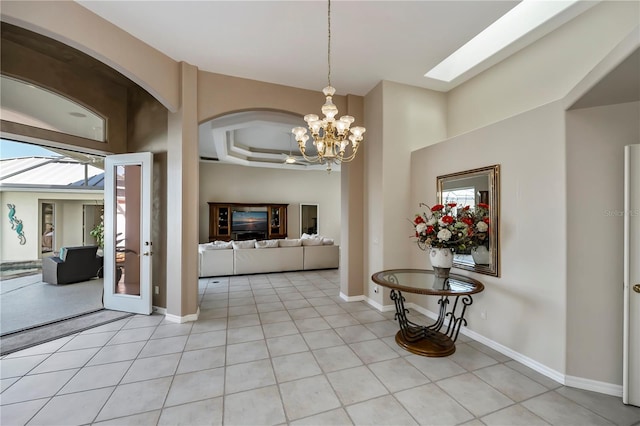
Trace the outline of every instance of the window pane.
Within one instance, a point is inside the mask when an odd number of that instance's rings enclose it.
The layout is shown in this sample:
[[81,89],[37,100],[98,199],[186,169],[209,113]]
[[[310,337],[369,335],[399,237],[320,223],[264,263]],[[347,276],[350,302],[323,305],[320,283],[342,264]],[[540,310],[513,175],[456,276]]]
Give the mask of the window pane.
[[72,135],[103,142],[105,141],[105,120],[85,107],[55,93],[20,80],[4,76],[1,77],[0,99],[2,119],[30,126]]

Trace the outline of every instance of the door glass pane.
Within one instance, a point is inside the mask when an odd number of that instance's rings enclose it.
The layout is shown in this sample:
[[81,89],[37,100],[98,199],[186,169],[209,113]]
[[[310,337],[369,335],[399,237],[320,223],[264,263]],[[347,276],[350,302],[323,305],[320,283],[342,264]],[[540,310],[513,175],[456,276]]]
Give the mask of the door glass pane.
[[140,218],[141,204],[140,198],[141,192],[141,165],[129,165],[125,166],[119,165],[116,169],[116,210],[115,215],[116,219],[115,240],[116,244],[115,255],[116,272],[115,277],[116,282],[114,292],[119,294],[140,295],[140,236],[141,222]]

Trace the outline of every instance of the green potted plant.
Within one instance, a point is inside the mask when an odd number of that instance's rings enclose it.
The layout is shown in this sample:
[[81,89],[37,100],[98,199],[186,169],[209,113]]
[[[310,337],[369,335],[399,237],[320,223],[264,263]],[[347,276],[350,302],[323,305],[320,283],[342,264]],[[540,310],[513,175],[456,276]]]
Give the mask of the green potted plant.
[[90,231],[90,235],[95,238],[100,251],[101,253],[104,248],[104,225],[103,216],[101,216],[101,221]]
[[[99,247],[97,253],[100,257],[104,256],[104,223],[103,216],[101,216],[101,221],[90,231],[90,235],[95,238],[96,242]],[[116,283],[119,282],[122,275],[122,267],[118,266],[116,268]],[[103,268],[101,267],[98,273],[98,277],[103,277]],[[116,247],[116,251],[124,251],[123,249]],[[119,243],[124,240],[117,240],[115,244]],[[121,233],[117,234],[121,236]]]

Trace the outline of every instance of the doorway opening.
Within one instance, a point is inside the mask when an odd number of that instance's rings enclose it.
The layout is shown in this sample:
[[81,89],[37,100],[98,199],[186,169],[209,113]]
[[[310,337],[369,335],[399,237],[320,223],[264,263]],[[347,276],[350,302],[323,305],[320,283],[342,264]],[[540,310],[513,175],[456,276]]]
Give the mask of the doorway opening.
[[95,246],[98,242],[91,232],[101,221],[101,214],[104,203],[104,169],[102,157],[75,151],[32,144],[16,140],[0,139],[0,205],[5,219],[9,215],[21,222],[20,235],[9,220],[1,220],[0,225],[2,236],[0,243],[0,270],[1,318],[0,335],[4,336],[103,309],[102,298],[102,279],[97,275],[91,279],[66,285],[54,285],[44,282],[42,271],[42,262],[64,258],[66,247]]

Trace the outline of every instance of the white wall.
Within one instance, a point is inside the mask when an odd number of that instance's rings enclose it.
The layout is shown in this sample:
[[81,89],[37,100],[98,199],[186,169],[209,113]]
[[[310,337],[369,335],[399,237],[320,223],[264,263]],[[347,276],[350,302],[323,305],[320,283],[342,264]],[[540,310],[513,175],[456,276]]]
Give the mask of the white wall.
[[640,1],[603,1],[568,23],[540,40],[449,92],[448,133],[450,137],[484,126],[562,98],[571,90],[628,34],[640,23]]
[[209,163],[201,162],[199,185],[200,190],[199,215],[199,242],[208,242],[209,212],[207,202],[273,203],[289,204],[287,213],[289,238],[299,238],[299,203],[314,203],[319,205],[319,233],[333,239],[338,246],[340,242],[340,173],[333,171],[330,175],[325,171],[301,171],[295,170],[249,167],[218,163]]
[[566,116],[567,124],[567,195],[568,199],[567,220],[568,243],[567,274],[567,374],[607,383],[622,385],[623,271],[623,175],[624,145],[640,143],[640,103],[633,102],[623,104],[568,111]]
[[[566,197],[565,181],[564,112],[559,101],[477,130],[413,152],[411,159],[411,206],[423,201],[432,206],[436,201],[436,178],[440,175],[496,164],[501,166],[500,215],[500,277],[492,277],[454,269],[456,273],[472,276],[485,284],[485,290],[476,296],[468,314],[468,328],[550,369],[551,374],[564,373],[566,346]],[[416,242],[407,239],[403,244],[411,247],[410,267],[428,268],[427,254],[413,248]],[[435,301],[422,296],[419,300],[433,312],[437,312]],[[480,319],[480,312],[486,312],[487,320]]]
[[[83,245],[83,204],[103,204],[103,193],[93,193],[35,192],[6,191],[2,190],[0,194],[2,216],[0,222],[0,261],[20,261],[35,260],[41,258],[41,237],[43,232],[40,221],[40,202],[49,202],[55,204],[55,222],[54,227],[56,233],[54,251],[58,251],[61,246],[76,246]],[[21,246],[16,233],[9,225],[7,204],[16,204],[16,217],[23,221],[26,244]]]
[[[1,242],[0,247],[0,261],[19,261],[34,260],[39,258],[40,250],[40,238],[39,213],[37,199],[33,197],[30,193],[12,192],[8,192],[2,191],[0,195],[1,208],[0,227]],[[15,217],[23,221],[23,230],[26,241],[25,245],[20,245],[20,241],[15,230],[12,230],[8,219],[9,209],[7,204],[11,204],[15,205]]]

